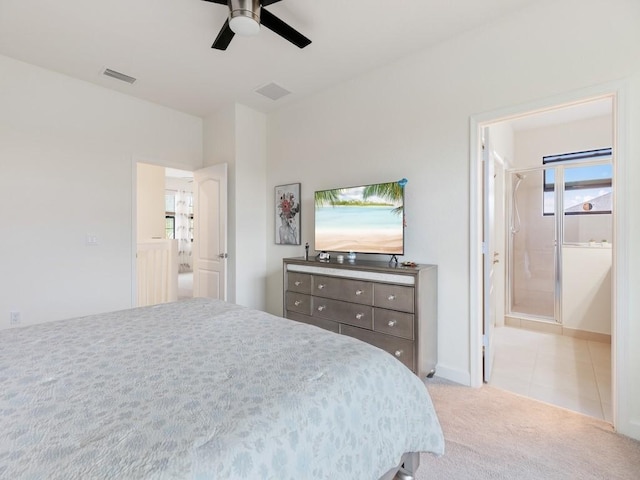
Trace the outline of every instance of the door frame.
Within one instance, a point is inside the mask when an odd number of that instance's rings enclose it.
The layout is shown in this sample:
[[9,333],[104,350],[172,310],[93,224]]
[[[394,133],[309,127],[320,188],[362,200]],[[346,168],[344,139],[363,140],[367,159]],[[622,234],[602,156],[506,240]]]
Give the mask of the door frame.
[[626,108],[628,95],[626,82],[615,82],[567,93],[529,103],[470,116],[469,200],[470,204],[470,293],[470,386],[481,387],[483,383],[482,352],[483,297],[484,289],[482,270],[483,259],[482,250],[482,199],[481,142],[482,128],[498,122],[604,98],[612,98],[613,105],[614,191],[614,245],[612,267],[612,398],[614,428],[629,422],[631,412],[626,402],[631,392],[627,381],[629,377],[628,358],[628,345],[623,340],[628,337],[630,328],[628,312],[629,296],[628,288],[629,280],[628,264],[629,250],[626,233],[629,228],[629,208],[625,201],[629,187],[627,171],[627,148],[629,136]]
[[[130,261],[131,265],[131,308],[137,307],[137,263],[136,259],[137,251],[137,183],[138,179],[137,170],[138,163],[153,165],[164,168],[172,168],[192,172],[200,170],[208,167],[196,167],[178,164],[166,164],[155,159],[141,156],[134,155],[131,159],[131,255]],[[225,287],[225,296],[226,294],[226,286],[229,272],[225,271],[224,277]]]

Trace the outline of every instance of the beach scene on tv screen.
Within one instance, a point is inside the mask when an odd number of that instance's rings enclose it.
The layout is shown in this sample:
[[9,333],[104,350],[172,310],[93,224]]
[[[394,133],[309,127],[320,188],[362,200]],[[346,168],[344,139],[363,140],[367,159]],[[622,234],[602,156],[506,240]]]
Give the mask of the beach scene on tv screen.
[[315,192],[315,250],[322,251],[397,254],[403,253],[403,227],[404,219],[402,187],[395,181],[381,184],[337,189]]

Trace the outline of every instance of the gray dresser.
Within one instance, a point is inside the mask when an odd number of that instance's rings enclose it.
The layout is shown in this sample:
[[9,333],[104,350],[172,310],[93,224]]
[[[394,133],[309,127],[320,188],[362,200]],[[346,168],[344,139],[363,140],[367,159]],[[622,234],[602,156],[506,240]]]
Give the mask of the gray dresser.
[[338,333],[354,337],[383,349],[396,357],[421,378],[432,376],[437,365],[437,265],[420,265],[413,267],[370,261],[360,261],[339,263],[335,261],[305,260],[301,258],[287,258],[283,260],[284,282],[284,317],[307,323]]

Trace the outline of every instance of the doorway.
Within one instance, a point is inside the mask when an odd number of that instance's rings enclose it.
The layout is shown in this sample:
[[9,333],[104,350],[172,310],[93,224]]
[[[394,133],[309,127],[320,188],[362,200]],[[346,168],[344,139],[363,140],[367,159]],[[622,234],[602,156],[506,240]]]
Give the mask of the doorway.
[[[494,118],[476,126],[476,138],[480,138],[481,128],[490,129],[492,145],[505,161],[504,182],[496,187],[496,195],[504,195],[504,231],[495,234],[504,236],[504,251],[487,250],[486,237],[482,239],[484,255],[494,259],[504,259],[505,288],[496,295],[494,301],[485,296],[485,303],[493,303],[493,312],[504,306],[505,315],[495,317],[495,335],[483,339],[485,360],[484,365],[494,365],[494,372],[481,372],[486,382],[507,385],[504,365],[508,367],[513,391],[556,404],[572,383],[578,394],[588,389],[601,414],[593,414],[596,409],[587,411],[572,407],[576,402],[564,402],[561,406],[597,416],[613,422],[611,342],[615,293],[612,289],[612,257],[615,247],[612,234],[615,211],[598,217],[599,222],[609,225],[608,234],[588,234],[588,223],[597,217],[590,210],[576,211],[585,208],[594,208],[593,196],[574,205],[565,202],[568,189],[578,190],[575,173],[586,165],[578,159],[569,165],[543,165],[543,157],[553,154],[565,154],[610,147],[615,143],[613,109],[614,95],[607,95],[596,98],[525,113]],[[605,279],[600,284],[608,303],[598,296],[585,298],[580,278],[593,277],[594,267],[581,254],[605,258],[594,262],[603,265]],[[595,305],[601,322],[606,320],[606,328],[597,327],[579,311],[585,305]],[[604,372],[597,378],[586,379],[576,364],[593,362],[583,370]],[[515,353],[527,350],[520,341],[534,345],[529,356],[514,362]],[[549,391],[556,391],[543,397],[532,387],[532,378]],[[562,370],[574,370],[575,378],[570,381],[553,373]],[[522,163],[523,145],[527,146],[532,155]],[[485,199],[481,188],[475,193],[483,199],[482,204],[492,204],[494,199]],[[532,368],[537,364],[546,366],[545,372],[534,374]],[[581,123],[585,131],[592,129],[595,133],[583,134],[581,139],[577,125]],[[532,337],[545,335],[550,345],[547,349],[540,347],[546,340]],[[561,214],[548,213],[549,204],[555,206]],[[554,352],[564,359],[554,363],[550,360]],[[576,325],[563,321],[581,315]],[[566,143],[581,144],[585,147],[567,147]],[[563,289],[573,295],[568,299],[562,293]],[[542,133],[548,135],[545,142],[540,141]],[[579,267],[570,272],[571,262]],[[560,354],[563,345],[569,353]],[[529,239],[523,233],[529,228]]]
[[[133,161],[133,197],[136,207],[133,211],[134,235],[133,241],[134,259],[132,266],[133,276],[132,305],[140,306],[198,297],[208,297],[226,300],[227,230],[227,164],[219,164],[192,172]],[[141,250],[142,246],[151,251],[149,255]]]

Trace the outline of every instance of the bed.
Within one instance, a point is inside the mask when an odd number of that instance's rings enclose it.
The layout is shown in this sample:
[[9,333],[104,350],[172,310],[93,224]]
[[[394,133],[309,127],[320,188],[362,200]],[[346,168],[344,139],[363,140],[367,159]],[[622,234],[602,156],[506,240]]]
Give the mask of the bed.
[[445,440],[424,383],[391,355],[363,342],[262,312],[211,299],[194,299],[186,301],[133,309],[0,331],[0,478],[59,479],[321,479],[365,479],[392,478],[403,463],[408,476],[418,467],[417,452],[443,453]]

